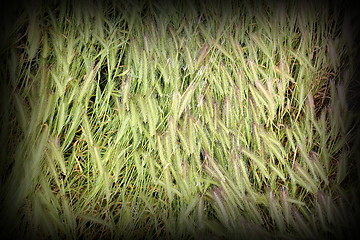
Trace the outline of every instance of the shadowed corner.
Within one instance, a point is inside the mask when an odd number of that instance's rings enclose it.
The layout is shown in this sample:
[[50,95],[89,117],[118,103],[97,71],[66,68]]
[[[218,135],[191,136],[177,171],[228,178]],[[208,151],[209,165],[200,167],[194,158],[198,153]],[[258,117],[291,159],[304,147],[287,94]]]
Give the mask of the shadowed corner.
[[[9,73],[10,71],[8,67],[11,58],[8,50],[14,47],[14,41],[13,43],[14,34],[18,29],[16,22],[23,12],[25,5],[41,6],[40,1],[31,1],[13,0],[9,1],[3,2],[0,8],[0,239],[23,239],[25,237],[20,235],[18,220],[13,211],[10,199],[18,198],[15,196],[11,196],[7,195],[10,183],[9,179],[13,166],[12,160],[13,160],[15,146],[13,146],[12,141],[15,138],[19,138],[19,136],[14,136],[9,125],[13,117],[8,113],[12,111],[11,97],[13,93],[11,90],[13,87],[9,78]],[[31,239],[29,236],[25,239]]]
[[346,1],[342,3],[345,10],[345,16],[343,26],[344,35],[350,52],[351,59],[349,60],[350,64],[349,65],[353,73],[351,76],[347,76],[344,71],[344,78],[349,78],[346,95],[347,107],[351,115],[354,117],[350,127],[355,134],[350,144],[351,151],[350,160],[350,169],[347,183],[352,186],[349,194],[352,202],[352,206],[348,213],[348,217],[352,220],[348,221],[351,223],[344,231],[344,235],[349,239],[354,239],[360,235],[360,231],[358,225],[358,220],[360,216],[360,186],[359,182],[360,178],[360,102],[360,60],[359,62],[360,54],[360,7],[353,1]]
[[344,22],[344,36],[345,34],[347,44],[349,47],[352,57],[350,65],[354,70],[354,72],[350,79],[347,96],[348,107],[351,112],[358,114],[360,113],[360,64],[359,60],[360,56],[360,44],[359,46],[360,38],[360,20],[359,7],[356,7],[350,10],[346,14]]
[[13,24],[19,10],[18,1],[5,1],[0,8],[0,239],[12,239],[16,236],[10,236],[8,230],[5,226],[9,218],[8,214],[5,213],[5,197],[4,191],[6,187],[5,182],[8,176],[8,164],[9,160],[8,147],[9,130],[8,121],[8,110],[10,106],[10,89],[7,74],[6,64],[8,60],[7,49],[12,45],[9,37],[14,28]]

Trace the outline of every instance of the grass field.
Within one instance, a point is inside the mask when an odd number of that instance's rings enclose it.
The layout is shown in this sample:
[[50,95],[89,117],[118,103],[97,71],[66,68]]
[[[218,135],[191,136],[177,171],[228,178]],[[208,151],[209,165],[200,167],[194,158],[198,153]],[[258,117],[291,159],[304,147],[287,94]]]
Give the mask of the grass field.
[[355,45],[351,25],[352,19],[338,8],[320,4],[280,3],[227,3],[204,2],[173,5],[108,1],[82,5],[64,3],[57,5],[27,6],[14,21],[5,48],[1,50],[7,59],[1,73],[2,81],[1,148],[1,231],[5,234],[23,239],[141,239],[209,239],[314,239],[350,237],[351,230],[356,228],[358,175],[360,171],[355,150],[358,114],[349,109],[347,92],[351,87],[351,77],[355,71]]

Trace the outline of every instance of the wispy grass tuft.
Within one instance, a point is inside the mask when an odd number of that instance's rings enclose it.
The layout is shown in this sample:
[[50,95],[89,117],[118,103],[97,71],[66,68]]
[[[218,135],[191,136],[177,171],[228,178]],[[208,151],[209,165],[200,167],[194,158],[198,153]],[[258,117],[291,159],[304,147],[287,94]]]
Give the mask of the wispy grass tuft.
[[5,50],[10,58],[2,75],[7,79],[2,91],[10,98],[5,101],[1,121],[2,140],[9,157],[1,163],[1,215],[7,218],[0,224],[3,232],[25,238],[92,238],[96,239],[143,238],[174,238],[241,237],[245,239],[344,237],[352,226],[354,212],[359,211],[352,190],[359,182],[349,174],[359,167],[351,161],[351,144],[356,132],[351,125],[356,117],[348,108],[346,95],[353,72],[348,32],[341,21],[341,12],[332,11],[331,5],[303,5],[295,3],[249,3],[222,5],[190,2],[171,6],[150,3],[140,4],[110,2],[85,5],[65,4],[39,9],[33,14],[27,8],[14,25],[19,26],[12,36],[13,44]]

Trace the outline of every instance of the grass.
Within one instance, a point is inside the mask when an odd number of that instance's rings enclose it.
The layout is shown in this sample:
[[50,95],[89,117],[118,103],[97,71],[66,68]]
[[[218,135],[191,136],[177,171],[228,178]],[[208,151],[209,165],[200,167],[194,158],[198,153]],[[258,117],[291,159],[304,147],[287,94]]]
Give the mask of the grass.
[[4,233],[23,238],[208,238],[304,238],[349,237],[358,210],[354,187],[358,184],[357,174],[350,174],[360,168],[352,160],[352,143],[356,134],[354,122],[357,116],[348,107],[346,92],[351,86],[351,75],[354,71],[353,47],[348,45],[347,24],[342,22],[342,11],[331,11],[331,5],[318,5],[254,3],[236,6],[205,3],[168,6],[152,3],[139,4],[107,2],[84,5],[62,4],[33,9],[26,7],[9,32],[11,43],[4,51],[10,58],[1,74],[6,80],[2,92],[10,98],[4,103],[1,121],[2,139],[7,157],[1,163],[1,213],[5,217],[1,224]]

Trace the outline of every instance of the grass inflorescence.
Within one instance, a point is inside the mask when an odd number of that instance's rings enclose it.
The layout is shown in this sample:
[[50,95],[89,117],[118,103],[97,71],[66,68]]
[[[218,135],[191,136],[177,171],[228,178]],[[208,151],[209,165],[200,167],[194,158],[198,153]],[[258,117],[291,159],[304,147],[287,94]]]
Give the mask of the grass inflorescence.
[[181,5],[104,3],[77,5],[63,3],[56,6],[26,8],[14,24],[11,46],[6,49],[9,59],[3,74],[6,78],[4,94],[10,98],[4,104],[2,119],[7,158],[1,162],[2,192],[1,210],[6,219],[1,225],[8,234],[38,238],[170,238],[206,238],[212,236],[219,238],[314,238],[347,236],[354,223],[353,214],[358,210],[351,186],[359,181],[348,174],[358,167],[351,160],[351,142],[355,135],[353,124],[355,117],[348,109],[346,94],[354,67],[346,22],[341,21],[343,12],[332,11],[329,6],[276,3],[217,5],[213,2]]

